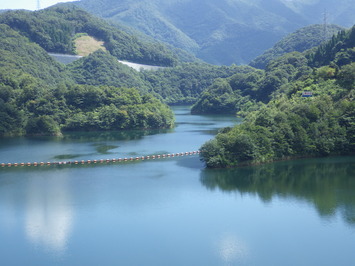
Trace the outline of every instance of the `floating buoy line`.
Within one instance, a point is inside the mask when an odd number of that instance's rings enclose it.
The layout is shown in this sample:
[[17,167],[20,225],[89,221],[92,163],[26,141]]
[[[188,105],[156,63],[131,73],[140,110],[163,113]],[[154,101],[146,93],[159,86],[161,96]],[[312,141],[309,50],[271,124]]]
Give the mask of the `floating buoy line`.
[[201,151],[193,151],[191,152],[177,153],[157,155],[153,155],[136,157],[114,158],[110,159],[88,160],[63,161],[53,162],[30,162],[24,163],[26,162],[16,163],[1,163],[1,168],[10,167],[26,167],[49,166],[53,166],[76,165],[82,165],[101,164],[116,163],[127,162],[140,161],[151,160],[171,158],[184,156],[188,156],[199,155]]

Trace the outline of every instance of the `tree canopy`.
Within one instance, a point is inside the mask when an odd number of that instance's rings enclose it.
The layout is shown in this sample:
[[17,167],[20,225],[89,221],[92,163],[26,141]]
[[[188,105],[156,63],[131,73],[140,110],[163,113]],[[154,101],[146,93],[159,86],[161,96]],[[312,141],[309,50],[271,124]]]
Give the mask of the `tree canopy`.
[[[313,52],[307,52],[308,61],[302,54],[288,54],[271,62],[265,71],[260,73],[261,84],[265,84],[268,80],[272,80],[273,85],[269,87],[261,87],[255,90],[255,96],[262,95],[267,95],[271,96],[271,101],[257,110],[248,114],[242,124],[222,131],[212,140],[206,143],[201,147],[202,157],[208,167],[229,167],[244,164],[260,163],[291,158],[314,156],[327,156],[333,154],[351,154],[355,152],[355,104],[354,100],[355,78],[355,62],[351,56],[355,43],[354,26],[351,30],[342,32],[320,47]],[[228,83],[224,80],[219,87],[224,89],[228,93],[232,93],[232,86],[228,87]],[[301,97],[305,91],[311,93],[313,97]],[[319,57],[319,54],[325,52],[324,57]],[[347,58],[347,60],[339,60],[339,58]],[[260,88],[266,90],[259,93]],[[311,65],[318,66],[312,69]],[[341,47],[337,44],[341,42]],[[220,88],[219,93],[223,92]],[[271,74],[270,78],[266,77]]]

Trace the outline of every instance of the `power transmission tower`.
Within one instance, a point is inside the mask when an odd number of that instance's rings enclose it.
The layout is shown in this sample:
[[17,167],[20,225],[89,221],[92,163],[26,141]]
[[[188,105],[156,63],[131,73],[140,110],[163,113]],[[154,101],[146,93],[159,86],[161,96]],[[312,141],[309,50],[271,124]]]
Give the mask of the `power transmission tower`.
[[41,9],[40,0],[37,0],[37,10],[40,10]]

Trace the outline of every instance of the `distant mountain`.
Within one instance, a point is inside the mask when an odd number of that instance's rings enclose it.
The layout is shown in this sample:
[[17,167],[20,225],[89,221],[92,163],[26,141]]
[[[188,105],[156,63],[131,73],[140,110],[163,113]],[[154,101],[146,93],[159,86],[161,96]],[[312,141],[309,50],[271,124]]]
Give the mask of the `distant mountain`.
[[48,52],[71,54],[76,54],[75,40],[84,34],[88,35],[102,42],[104,47],[114,56],[119,59],[139,63],[155,65],[168,66],[174,65],[180,60],[178,56],[174,51],[163,44],[157,42],[141,40],[139,37],[121,30],[75,6],[68,4],[57,5],[43,10],[34,12],[22,10],[10,11],[1,13],[0,18],[0,24],[6,24],[39,45]]
[[210,63],[217,64],[247,63],[271,47],[284,36],[300,28],[310,24],[322,23],[324,10],[327,10],[327,22],[349,27],[355,24],[355,0],[270,0],[266,1],[258,0],[136,0],[82,0],[75,3],[92,13],[113,21],[118,21],[134,28],[158,40],[163,41],[179,48],[192,52],[198,57]]
[[270,49],[269,49],[263,54],[254,59],[249,65],[258,68],[265,68],[268,63],[273,60],[287,53],[292,52],[302,52],[304,51],[320,45],[323,42],[332,38],[332,36],[344,28],[336,25],[330,25],[326,26],[318,24],[319,25],[313,25],[302,28],[293,33],[288,35],[278,42]]

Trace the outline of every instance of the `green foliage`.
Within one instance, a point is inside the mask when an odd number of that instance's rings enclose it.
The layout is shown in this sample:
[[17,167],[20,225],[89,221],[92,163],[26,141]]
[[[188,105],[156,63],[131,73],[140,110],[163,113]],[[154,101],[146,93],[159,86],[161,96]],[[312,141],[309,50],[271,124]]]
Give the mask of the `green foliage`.
[[76,83],[80,84],[97,85],[104,85],[120,87],[133,87],[138,88],[142,91],[148,91],[149,84],[145,83],[140,77],[139,73],[131,68],[118,62],[116,58],[107,53],[106,53],[101,50],[99,50],[94,53],[75,61],[67,66],[72,75]]
[[[63,130],[116,130],[144,128],[169,128],[173,126],[174,120],[173,114],[169,107],[148,93],[138,73],[118,63],[117,59],[103,52],[99,52],[79,61],[67,68],[57,63],[41,48],[5,25],[0,24],[0,59],[0,136],[19,135],[60,135]],[[116,88],[120,87],[127,87],[132,84],[138,88]],[[76,85],[73,80],[84,83]]]
[[[20,73],[14,70],[18,70],[27,73],[33,77],[41,79],[48,85],[54,85],[59,83],[68,78],[63,67],[52,59],[47,53],[36,44],[33,43],[6,25],[0,23],[0,67],[4,69],[0,74],[2,79],[7,79],[7,75],[15,76]],[[20,79],[24,82],[24,79]]]
[[[284,97],[272,102],[258,111],[249,114],[242,125],[237,126],[227,133],[219,133],[214,141],[214,146],[217,151],[212,157],[216,157],[224,158],[224,163],[217,166],[233,166],[245,163],[258,163],[297,157],[320,156],[326,156],[332,154],[349,153],[354,151],[354,139],[353,135],[354,129],[354,114],[355,110],[354,105],[349,106],[348,100],[342,100],[336,103],[330,96],[321,96],[311,99],[305,99],[295,95],[291,100]],[[208,167],[217,167],[209,163],[211,154],[205,152],[204,145],[201,149],[203,159],[206,163]],[[343,123],[345,118],[346,124]]]
[[[271,62],[265,70],[260,70],[249,67],[239,68],[238,72],[222,81],[216,82],[203,93],[192,108],[192,113],[217,113],[221,114],[238,113],[242,115],[249,111],[257,108],[261,102],[267,103],[272,98],[273,94],[278,92],[282,87],[292,81],[296,80],[300,77],[311,72],[311,70],[307,65],[307,59],[302,53],[294,52],[285,55]],[[227,82],[230,89],[227,93],[224,88]]]
[[71,114],[63,125],[63,130],[70,131],[77,130],[81,131],[86,130],[92,131],[97,130],[118,130],[130,128],[169,128],[173,126],[174,122],[174,118],[172,112],[168,107],[152,96],[148,94],[142,96],[137,89],[118,88],[105,86],[97,87],[84,85],[76,85],[68,90],[64,96],[71,111]]
[[26,126],[26,133],[32,135],[38,135],[36,134],[43,135],[61,135],[61,133],[60,128],[58,124],[53,118],[53,117],[46,115],[42,116],[30,118]]
[[339,66],[345,65],[355,61],[355,52],[354,48],[355,44],[355,25],[349,30],[345,31],[345,30],[341,31],[336,35],[331,38],[331,40],[321,45],[317,48],[315,52],[309,54],[308,59],[309,57],[309,62],[311,66],[318,67],[326,65],[329,65],[332,61]]
[[[251,164],[293,158],[315,156],[326,156],[334,154],[353,154],[355,150],[354,140],[355,124],[355,109],[354,98],[355,92],[354,79],[354,63],[351,58],[349,64],[342,65],[344,61],[337,60],[342,55],[352,53],[355,44],[352,40],[354,27],[349,31],[340,33],[330,41],[319,48],[310,58],[316,59],[320,51],[325,52],[323,61],[328,63],[312,69],[308,66],[304,56],[298,53],[288,54],[269,63],[265,72],[255,72],[255,75],[238,75],[238,78],[231,78],[231,87],[245,85],[245,91],[258,98],[271,97],[271,101],[257,110],[248,114],[243,124],[238,125],[231,130],[219,133],[213,141],[213,152],[208,152],[210,146],[201,146],[202,158],[208,167],[229,167],[244,164]],[[314,97],[308,98],[301,97],[303,91],[311,91]],[[320,64],[320,60],[316,61],[309,60],[308,64]],[[339,42],[343,43],[341,50],[338,46]],[[214,162],[219,159],[218,164]]]
[[196,100],[204,90],[213,83],[214,79],[219,78],[224,78],[230,76],[235,73],[244,71],[244,67],[238,67],[234,65],[230,67],[222,66],[215,66],[207,64],[193,63],[184,63],[173,68],[167,68],[156,71],[142,71],[142,77],[146,82],[150,84],[153,92],[158,94],[165,100],[163,101],[169,104],[190,104],[195,102]]

